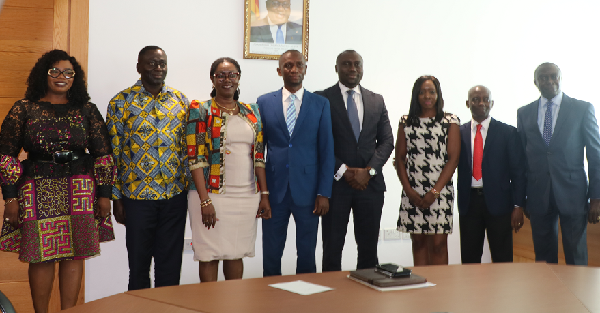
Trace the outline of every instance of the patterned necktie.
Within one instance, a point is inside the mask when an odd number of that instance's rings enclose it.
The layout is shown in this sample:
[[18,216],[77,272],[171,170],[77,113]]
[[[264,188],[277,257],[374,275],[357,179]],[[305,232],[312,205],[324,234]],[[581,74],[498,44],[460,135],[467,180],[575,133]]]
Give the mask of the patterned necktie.
[[276,44],[284,44],[284,40],[282,28],[283,24],[279,25],[278,24],[278,28],[276,34]]
[[481,131],[482,125],[478,123],[476,133],[474,140],[473,165],[473,176],[478,182],[482,177],[482,169],[483,147],[483,141]]
[[286,114],[286,122],[290,137],[291,137],[292,134],[295,126],[297,117],[296,114],[296,107],[294,101],[295,103],[296,95],[291,93],[290,97],[291,101],[288,107]]
[[354,90],[348,90],[347,105],[347,112],[352,128],[355,138],[358,141],[360,133],[360,123],[358,115],[358,111],[357,107],[353,98]]
[[548,147],[551,140],[552,136],[553,129],[552,131],[552,121],[553,123],[552,111],[553,103],[550,101],[548,101],[544,119],[543,135],[543,139]]

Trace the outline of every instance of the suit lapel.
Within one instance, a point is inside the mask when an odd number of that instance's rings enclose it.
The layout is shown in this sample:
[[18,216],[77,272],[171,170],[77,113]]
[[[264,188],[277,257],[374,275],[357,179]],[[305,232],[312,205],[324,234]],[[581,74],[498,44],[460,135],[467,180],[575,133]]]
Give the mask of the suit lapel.
[[531,126],[533,128],[533,132],[537,135],[533,135],[545,146],[546,146],[543,138],[542,135],[539,130],[538,117],[540,101],[540,99],[537,99],[537,100],[533,102],[526,107],[527,111],[528,112],[524,115],[528,118],[528,122],[527,124]]
[[274,103],[273,110],[275,114],[276,119],[280,122],[280,126],[287,135],[288,140],[290,137],[285,118],[283,111],[282,89],[281,89],[273,94],[274,98],[273,103]]
[[563,126],[567,122],[571,115],[571,112],[569,104],[570,104],[570,98],[568,97],[563,93],[563,95],[561,103],[559,110],[556,124],[553,133],[550,143],[551,146],[553,144],[552,143],[556,141],[556,136],[561,133],[559,133]]
[[[376,115],[367,113],[375,111],[370,108],[374,103],[374,95],[368,92],[361,86],[360,88],[361,92],[363,108],[363,120],[361,129],[361,133],[359,136],[359,141],[362,136],[363,130],[368,129],[366,126],[371,124],[376,123]],[[348,120],[348,124],[351,127],[349,120],[346,114],[346,119]]]
[[470,173],[472,174],[472,168],[473,168],[472,164],[472,160],[473,156],[471,150],[472,152],[472,145],[471,134],[472,136],[471,129],[471,122],[468,122],[465,127],[462,128],[461,133],[462,138],[464,138],[466,142],[467,148],[468,157],[467,157],[469,169],[470,169]]
[[485,147],[491,148],[494,144],[497,137],[497,132],[495,132],[495,128],[497,127],[497,121],[491,117],[487,132],[486,137],[483,154],[483,159],[485,159],[487,151],[490,150]]
[[294,131],[290,139],[294,138],[297,132],[295,130],[300,128],[302,123],[307,115],[310,114],[307,112],[311,109],[312,103],[312,94],[306,90],[304,90],[304,96],[303,94],[302,104],[300,108],[300,111],[298,115],[296,123],[294,127]]

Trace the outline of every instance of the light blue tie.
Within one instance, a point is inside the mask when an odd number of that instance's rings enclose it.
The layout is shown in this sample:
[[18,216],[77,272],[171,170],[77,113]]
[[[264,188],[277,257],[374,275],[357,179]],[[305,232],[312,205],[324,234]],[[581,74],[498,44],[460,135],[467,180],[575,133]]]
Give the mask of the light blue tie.
[[356,92],[353,90],[348,90],[347,105],[347,112],[352,128],[355,138],[358,141],[360,133],[360,122],[358,114],[358,110],[352,95]]
[[296,97],[295,93],[290,95],[291,100],[290,104],[288,107],[286,114],[286,122],[290,137],[291,137],[292,134],[295,126],[297,117],[296,114],[296,107],[294,102],[295,102]]
[[544,119],[543,138],[548,147],[551,140],[553,131],[552,128],[553,119],[552,115],[552,111],[553,103],[550,101],[548,101]]
[[279,25],[278,24],[278,28],[276,34],[276,44],[283,44],[285,43],[284,40],[282,28],[283,24]]

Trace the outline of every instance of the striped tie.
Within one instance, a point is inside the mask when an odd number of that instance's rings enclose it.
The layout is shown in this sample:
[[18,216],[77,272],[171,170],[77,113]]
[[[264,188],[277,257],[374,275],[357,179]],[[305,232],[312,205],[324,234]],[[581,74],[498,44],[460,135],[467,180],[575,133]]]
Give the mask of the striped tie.
[[295,103],[296,95],[291,93],[290,97],[291,101],[286,113],[286,122],[290,137],[292,135],[296,122],[297,117],[296,114],[296,107],[294,101]]

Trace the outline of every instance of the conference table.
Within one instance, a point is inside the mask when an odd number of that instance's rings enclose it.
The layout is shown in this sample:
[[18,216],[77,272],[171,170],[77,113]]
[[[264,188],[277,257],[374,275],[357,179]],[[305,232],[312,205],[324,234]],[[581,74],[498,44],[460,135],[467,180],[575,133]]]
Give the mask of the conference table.
[[[497,312],[566,312],[570,313],[585,312],[600,312],[600,268],[579,266],[553,265],[542,263],[506,263],[502,264],[482,264],[412,267],[413,273],[426,277],[435,286],[418,289],[387,291],[379,291],[346,278],[350,272],[331,272],[224,281],[130,291],[87,303],[65,311],[69,313],[80,312],[108,312],[112,313],[139,312],[167,312],[180,313],[203,312],[207,313],[258,312],[262,313],[281,312],[285,313],[308,312]],[[300,295],[268,286],[277,283],[299,280],[333,288],[329,291],[310,295]]]

